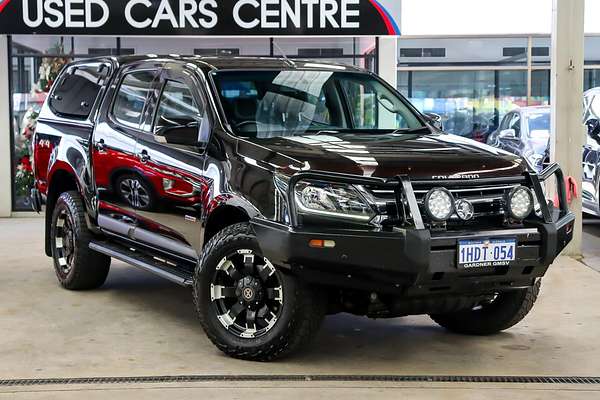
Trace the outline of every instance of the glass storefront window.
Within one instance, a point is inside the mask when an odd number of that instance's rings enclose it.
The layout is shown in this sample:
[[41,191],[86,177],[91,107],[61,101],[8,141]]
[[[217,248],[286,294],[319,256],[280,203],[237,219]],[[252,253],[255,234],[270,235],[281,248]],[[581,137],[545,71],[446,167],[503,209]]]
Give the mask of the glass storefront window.
[[455,66],[494,65],[527,66],[527,55],[528,37],[507,37],[505,38],[444,38],[406,39],[400,38],[398,42],[400,66],[435,65]]
[[551,75],[549,69],[545,69],[541,70],[532,70],[532,81],[531,96],[530,105],[550,105],[550,81]]
[[15,36],[11,42],[12,88],[12,118],[13,134],[12,141],[13,145],[14,209],[18,211],[31,209],[29,202],[29,194],[33,181],[33,176],[31,160],[31,140],[39,112],[56,77],[64,65],[72,59],[71,55],[67,54],[66,48],[71,49],[71,39],[62,37],[47,37]]
[[527,74],[525,70],[508,70],[504,71],[484,70],[465,70],[461,71],[416,71],[400,72],[398,77],[400,91],[411,100],[420,111],[439,114],[442,118],[444,128],[447,132],[483,142],[497,127],[499,122],[506,113],[516,108],[527,106]]
[[232,38],[147,38],[125,37],[121,39],[121,48],[127,51],[127,54],[167,54],[190,55],[213,56],[269,56],[270,52],[270,38],[244,38],[243,40]]
[[376,48],[377,46],[375,38],[275,38],[273,48],[274,56],[280,57],[285,56],[291,59],[296,58],[320,60],[324,62],[328,61],[358,66],[372,71],[376,71]]
[[600,36],[591,36],[585,38],[585,59],[586,69],[584,75],[584,82],[585,90],[600,87]]
[[487,133],[494,118],[494,71],[419,71],[412,74],[412,85],[410,99],[419,110],[438,114],[442,117],[444,128],[447,132],[461,136],[472,138],[476,138]]
[[[495,130],[506,113],[517,108],[532,105],[543,104],[549,96],[549,89],[546,98],[544,92],[535,101],[528,96],[528,55],[529,37],[483,38],[458,38],[399,39],[399,59],[398,88],[406,96],[423,112],[431,112],[441,115],[445,130],[450,133],[485,142],[490,134]],[[542,42],[532,55],[532,64],[537,60],[544,60],[548,55],[549,51]],[[540,81],[544,78],[539,76],[537,81],[532,82],[540,92],[550,88]]]

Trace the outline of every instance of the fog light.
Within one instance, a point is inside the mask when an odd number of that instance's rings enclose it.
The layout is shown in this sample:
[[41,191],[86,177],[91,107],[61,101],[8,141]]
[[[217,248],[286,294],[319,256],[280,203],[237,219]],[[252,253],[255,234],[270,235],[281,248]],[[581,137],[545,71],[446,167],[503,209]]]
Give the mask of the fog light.
[[464,221],[468,221],[472,219],[475,215],[475,210],[473,204],[467,200],[461,199],[455,202],[456,213],[460,219]]
[[514,188],[509,192],[507,202],[508,207],[508,211],[511,217],[517,220],[522,220],[526,218],[530,215],[534,208],[534,199],[531,190],[523,186],[519,186]]
[[425,210],[427,214],[432,220],[440,222],[448,220],[455,211],[454,199],[451,193],[445,188],[435,188],[430,190],[425,197]]

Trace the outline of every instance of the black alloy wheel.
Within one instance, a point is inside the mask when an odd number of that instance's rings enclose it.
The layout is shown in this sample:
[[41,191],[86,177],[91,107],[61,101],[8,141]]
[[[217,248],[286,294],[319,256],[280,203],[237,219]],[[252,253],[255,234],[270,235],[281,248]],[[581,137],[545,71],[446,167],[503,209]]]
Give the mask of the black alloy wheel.
[[283,289],[280,274],[268,260],[256,254],[251,249],[241,249],[223,258],[216,268],[211,285],[211,301],[220,322],[229,332],[241,338],[254,338],[262,336],[272,329],[279,318],[283,307]]
[[216,347],[231,357],[256,361],[271,361],[288,355],[305,345],[314,337],[324,317],[327,305],[325,293],[321,288],[308,284],[291,273],[276,267],[262,253],[255,234],[250,223],[239,223],[225,228],[210,239],[204,248],[194,275],[194,297],[197,313],[206,334]]

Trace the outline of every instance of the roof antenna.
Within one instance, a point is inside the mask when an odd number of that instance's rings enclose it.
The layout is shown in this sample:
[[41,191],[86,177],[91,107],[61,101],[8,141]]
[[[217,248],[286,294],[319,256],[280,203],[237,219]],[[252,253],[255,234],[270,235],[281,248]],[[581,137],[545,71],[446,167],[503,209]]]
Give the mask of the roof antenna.
[[296,63],[289,58],[288,57],[283,50],[277,43],[274,39],[273,41],[273,44],[281,54],[284,61],[288,63],[288,65],[295,68],[296,67]]

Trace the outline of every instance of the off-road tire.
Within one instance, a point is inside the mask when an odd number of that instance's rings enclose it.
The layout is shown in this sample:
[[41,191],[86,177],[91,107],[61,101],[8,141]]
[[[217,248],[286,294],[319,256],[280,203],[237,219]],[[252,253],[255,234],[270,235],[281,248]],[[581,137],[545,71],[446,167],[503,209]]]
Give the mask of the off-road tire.
[[218,319],[215,308],[212,304],[210,289],[212,279],[219,261],[235,250],[248,249],[260,254],[260,248],[250,223],[241,223],[227,227],[215,235],[205,247],[195,272],[193,290],[196,309],[201,323],[207,335],[216,347],[229,356],[240,359],[256,361],[270,361],[287,356],[310,342],[317,332],[325,315],[326,307],[325,297],[321,291],[307,284],[293,275],[279,271],[284,291],[284,300],[280,317],[271,330],[257,338],[241,338],[228,331]]
[[[51,230],[51,246],[55,272],[60,284],[65,288],[71,290],[87,290],[97,288],[103,285],[106,280],[110,267],[111,258],[90,249],[89,244],[93,237],[86,224],[84,205],[78,192],[72,191],[60,194],[53,211]],[[60,260],[60,250],[57,246],[57,232],[60,236],[59,219],[63,220],[67,217],[71,223],[74,237],[72,259],[68,266],[68,272],[63,265],[65,260]]]
[[538,279],[533,286],[526,289],[509,291],[498,294],[498,296],[494,301],[479,308],[444,314],[434,314],[430,316],[436,323],[452,332],[470,335],[489,335],[497,333],[512,327],[521,321],[532,309],[539,294],[541,284],[541,280]]

